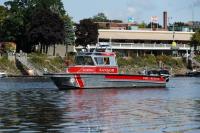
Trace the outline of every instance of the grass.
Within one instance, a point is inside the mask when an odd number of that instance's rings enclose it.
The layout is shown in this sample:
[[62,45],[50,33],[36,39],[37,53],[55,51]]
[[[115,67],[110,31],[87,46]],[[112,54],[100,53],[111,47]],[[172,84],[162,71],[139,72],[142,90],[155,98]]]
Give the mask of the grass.
[[6,56],[2,56],[4,57],[0,57],[0,69],[2,72],[6,72],[11,75],[19,75],[20,73],[20,71],[18,70],[14,61],[9,61]]
[[33,66],[38,69],[42,71],[44,71],[44,67],[45,68],[49,71],[47,72],[60,72],[64,71],[65,65],[64,67],[64,62],[62,58],[58,56],[54,57],[49,57],[45,54],[36,53],[32,53],[28,55],[29,58],[28,59],[30,63],[32,63]]
[[175,58],[170,56],[162,55],[163,56],[145,55],[147,56],[139,57],[133,57],[125,58],[119,57],[117,58],[118,64],[122,73],[139,73],[137,72],[147,68],[148,69],[157,69],[164,68],[169,70],[173,69],[174,73],[178,70],[185,69],[186,69],[186,66],[184,62],[181,58]]

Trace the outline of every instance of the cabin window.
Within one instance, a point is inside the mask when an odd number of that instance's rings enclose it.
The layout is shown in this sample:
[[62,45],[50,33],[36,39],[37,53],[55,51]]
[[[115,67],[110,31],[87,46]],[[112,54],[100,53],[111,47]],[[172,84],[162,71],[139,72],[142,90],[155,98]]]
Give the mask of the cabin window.
[[94,63],[91,57],[89,56],[80,56],[76,57],[76,64],[79,65],[94,65]]
[[103,65],[104,64],[103,57],[97,57],[93,58],[95,59],[97,65]]
[[82,56],[78,56],[77,58],[76,56],[75,63],[78,65],[83,65],[84,63],[84,58]]
[[97,57],[93,58],[95,59],[97,65],[110,65],[110,61],[109,57]]

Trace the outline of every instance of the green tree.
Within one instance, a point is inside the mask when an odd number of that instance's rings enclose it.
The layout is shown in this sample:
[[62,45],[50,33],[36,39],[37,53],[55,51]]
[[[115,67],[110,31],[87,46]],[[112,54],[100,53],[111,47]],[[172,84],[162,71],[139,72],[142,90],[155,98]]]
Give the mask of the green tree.
[[162,26],[160,24],[156,23],[149,23],[147,26],[147,28],[157,29],[155,28],[159,27],[157,28],[162,28]]
[[[51,10],[47,9],[46,9],[41,8],[34,10],[31,16],[31,19],[30,26],[27,33],[29,41],[32,42],[33,45],[40,44],[41,44],[41,50],[40,48],[41,53],[42,51],[47,53],[48,51],[48,47],[51,45],[55,46],[56,43],[63,43],[65,38],[64,24],[63,20],[59,17],[59,15],[52,12]],[[55,55],[55,48],[54,51],[53,55]]]
[[141,28],[146,28],[147,26],[145,22],[143,22],[138,25],[140,29]]
[[5,33],[6,39],[8,41],[13,41],[17,43],[17,51],[22,50],[26,52],[30,52],[32,47],[28,41],[26,34],[27,30],[30,26],[30,22],[31,18],[30,17],[33,11],[37,8],[37,9],[41,8],[49,10],[50,9],[60,15],[64,15],[66,13],[65,12],[62,1],[60,0],[8,0],[8,1],[4,3],[6,7],[8,7],[10,15],[9,16],[5,21],[3,25]]
[[8,11],[4,6],[0,6],[0,42],[3,41],[4,41],[5,34],[4,33],[4,29],[3,25],[5,20],[8,16]]
[[98,13],[97,15],[93,16],[92,20],[95,22],[108,22],[109,21],[105,15],[104,13]]
[[12,41],[16,42],[17,46],[17,51],[22,50],[26,52],[30,52],[31,51],[31,47],[28,45],[26,35],[26,27],[28,24],[30,19],[29,18],[30,13],[31,15],[31,11],[33,7],[32,5],[31,7],[31,2],[33,1],[27,0],[9,0],[3,4],[5,4],[5,5],[9,10],[8,9],[9,14],[9,18],[8,16],[4,23],[5,33],[6,39],[8,41]]
[[33,5],[34,3],[37,7],[41,7],[47,9],[51,9],[51,11],[60,15],[63,16],[65,15],[65,10],[63,4],[61,0],[31,0],[33,1]]
[[188,24],[181,22],[175,22],[174,25],[175,26],[179,27],[184,26],[188,26]]
[[77,39],[76,37],[76,41],[75,41],[77,45],[83,45],[81,46],[85,47],[89,44],[95,44],[97,43],[98,33],[98,28],[97,24],[96,24],[90,19],[84,19],[80,21],[80,24],[78,24],[77,23],[75,32]]
[[8,15],[8,11],[5,7],[0,5],[0,24],[1,26]]
[[199,29],[196,33],[195,31],[195,35],[194,33],[191,39],[191,46],[193,46],[195,51],[197,50],[197,46],[200,46],[200,31]]
[[98,14],[94,16],[91,18],[93,21],[94,22],[110,22],[121,23],[124,21],[115,19],[113,20],[109,20],[105,14],[103,13],[98,13]]
[[[9,6],[6,4],[9,4],[9,1],[4,4],[8,7],[9,7],[7,11],[9,15],[4,19],[2,26],[2,31],[4,35],[4,41],[12,41],[17,43],[18,44],[22,44],[22,46],[25,39],[24,33],[25,33],[24,15],[24,9],[23,11],[21,7],[17,7],[20,6],[16,3],[18,2],[12,3],[13,4]],[[19,45],[16,46],[19,48]]]
[[73,26],[74,25],[71,19],[68,15],[64,15],[66,16],[63,16],[65,33],[65,41],[64,42],[66,46],[66,51],[65,55],[67,55],[68,49],[68,45],[74,45],[75,43],[75,34]]
[[109,22],[122,23],[124,22],[121,20],[109,20]]

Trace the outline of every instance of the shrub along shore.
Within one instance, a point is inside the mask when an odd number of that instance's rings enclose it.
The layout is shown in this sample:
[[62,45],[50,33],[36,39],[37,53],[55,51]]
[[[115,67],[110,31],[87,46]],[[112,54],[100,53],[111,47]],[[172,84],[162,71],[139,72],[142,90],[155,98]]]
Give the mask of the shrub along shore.
[[5,72],[11,75],[21,75],[21,73],[19,69],[17,67],[15,62],[13,61],[7,60],[9,59],[5,56],[1,57],[0,58],[0,72]]
[[[165,55],[160,56],[146,55],[147,56],[132,57],[128,57],[124,58],[124,57],[117,56],[117,60],[119,67],[119,72],[121,73],[138,74],[145,69],[146,70],[152,70],[165,69],[169,70],[172,75],[179,74],[185,74],[188,70],[182,58],[177,58],[169,56],[165,56]],[[59,56],[48,56],[44,54],[34,53],[28,55],[28,61],[37,69],[43,71],[45,67],[48,71],[52,73],[57,72],[64,72],[66,67],[66,64],[72,65],[73,64],[74,56],[73,54],[69,54],[68,57],[63,58]],[[0,57],[0,72],[6,72],[10,75],[23,75],[17,67],[15,62],[14,61],[10,61],[5,57]]]
[[162,56],[146,55],[148,56],[143,56],[126,58],[118,57],[118,63],[121,74],[122,73],[126,72],[124,73],[139,74],[141,71],[146,70],[153,70],[166,69],[173,75],[181,74],[186,74],[187,71],[188,73],[187,65],[184,60],[184,59],[179,57],[175,57],[163,55]]

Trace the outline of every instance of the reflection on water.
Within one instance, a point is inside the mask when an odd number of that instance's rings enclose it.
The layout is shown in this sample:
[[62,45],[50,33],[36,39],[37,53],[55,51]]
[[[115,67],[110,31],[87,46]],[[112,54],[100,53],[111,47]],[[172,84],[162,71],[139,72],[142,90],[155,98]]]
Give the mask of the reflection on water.
[[[39,80],[31,85],[27,81],[20,84],[20,80],[15,84],[15,88],[9,88],[9,85],[3,86],[4,83],[0,83],[0,132],[21,132],[19,131],[30,132],[88,132],[123,133],[134,133],[132,132],[141,133],[164,133],[162,132],[171,133],[193,133],[200,132],[200,80],[197,78],[173,78],[169,83],[167,89],[100,89],[94,90],[90,89],[86,90],[74,90],[60,91],[49,81]],[[20,87],[22,84],[26,87]],[[28,83],[30,86],[24,85]]]

